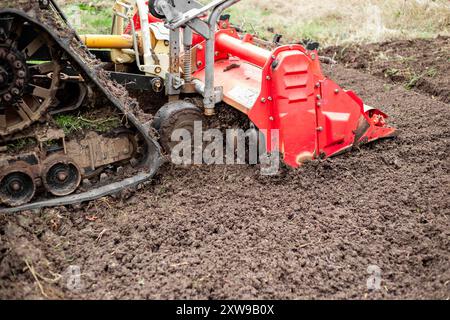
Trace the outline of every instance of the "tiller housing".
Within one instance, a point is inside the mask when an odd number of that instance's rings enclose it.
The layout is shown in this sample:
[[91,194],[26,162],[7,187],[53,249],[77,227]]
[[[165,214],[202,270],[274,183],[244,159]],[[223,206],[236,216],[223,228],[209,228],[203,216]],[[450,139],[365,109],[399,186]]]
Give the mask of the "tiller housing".
[[[223,101],[245,113],[258,128],[267,132],[266,143],[269,152],[280,151],[283,155],[284,161],[289,165],[295,167],[307,160],[332,156],[347,150],[353,146],[391,136],[396,130],[385,125],[386,115],[379,110],[366,106],[354,92],[345,90],[323,75],[316,50],[308,51],[301,45],[288,45],[279,47],[272,51],[263,49],[253,44],[253,37],[247,34],[241,39],[236,31],[223,21],[215,37],[216,50],[214,65],[215,84],[223,88]],[[204,45],[200,44],[194,48],[197,66],[205,66]],[[273,129],[279,130],[279,145],[273,145],[270,135]],[[195,78],[205,81],[205,68],[200,67],[194,74]]]

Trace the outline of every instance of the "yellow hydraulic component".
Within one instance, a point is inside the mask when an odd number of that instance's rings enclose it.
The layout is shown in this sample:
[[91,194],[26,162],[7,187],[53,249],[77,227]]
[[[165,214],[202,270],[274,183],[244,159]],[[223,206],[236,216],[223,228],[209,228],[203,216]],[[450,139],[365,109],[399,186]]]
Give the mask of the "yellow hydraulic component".
[[[166,72],[169,68],[170,60],[169,31],[164,25],[164,23],[150,23],[149,34],[143,34],[141,30],[136,30],[134,36],[130,34],[123,34],[125,30],[125,26],[133,22],[132,18],[138,11],[135,0],[116,0],[113,8],[114,16],[111,31],[111,35],[82,35],[81,39],[86,46],[92,49],[109,49],[111,62],[115,64],[116,71],[123,72],[123,68],[127,68],[127,64],[134,63],[137,55],[141,57],[141,62],[144,62],[142,71],[146,73],[164,77]],[[146,49],[142,47],[149,37],[149,42],[151,57],[145,55]],[[135,45],[133,36],[137,40]]]
[[122,34],[122,35],[80,35],[82,41],[88,48],[103,49],[129,49],[133,48],[133,41],[131,35]]

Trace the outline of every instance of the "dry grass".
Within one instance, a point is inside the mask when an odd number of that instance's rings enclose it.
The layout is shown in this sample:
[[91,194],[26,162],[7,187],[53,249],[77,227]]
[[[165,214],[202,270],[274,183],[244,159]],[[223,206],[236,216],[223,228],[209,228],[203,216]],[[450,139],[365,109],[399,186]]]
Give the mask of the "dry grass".
[[357,0],[323,0],[319,1],[307,0],[243,0],[229,11],[233,14],[233,20],[243,26],[246,31],[258,33],[262,38],[271,39],[273,32],[283,34],[286,40],[291,42],[307,38],[311,38],[319,41],[325,45],[333,45],[352,42],[374,42],[392,39],[399,39],[423,37],[433,37],[439,34],[447,36],[450,32],[450,2],[446,0],[378,0],[365,1]]
[[[374,42],[392,39],[421,38],[433,37],[438,34],[445,35],[450,34],[450,2],[446,0],[372,0],[368,1],[354,0],[243,0],[228,11],[232,14],[233,22],[243,27],[246,31],[257,34],[261,37],[269,40],[273,37],[273,33],[283,34],[285,41],[294,42],[306,38],[317,40],[324,45],[333,45],[358,42]],[[78,18],[78,30],[82,33],[108,32],[110,27],[110,13],[114,0],[60,0],[68,11],[69,16]],[[77,9],[82,10],[76,14]]]

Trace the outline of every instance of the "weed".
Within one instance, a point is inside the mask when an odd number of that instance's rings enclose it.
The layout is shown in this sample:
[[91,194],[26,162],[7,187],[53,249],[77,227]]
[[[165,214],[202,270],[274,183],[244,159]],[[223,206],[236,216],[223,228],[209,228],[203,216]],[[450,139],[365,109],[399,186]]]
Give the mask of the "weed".
[[405,88],[408,90],[410,90],[414,88],[422,77],[422,75],[415,74],[414,73],[410,79],[409,79],[408,83],[405,84]]
[[416,87],[418,83],[422,78],[426,76],[434,78],[432,77],[435,77],[438,73],[438,72],[436,68],[433,67],[426,70],[419,74],[415,73],[411,73],[411,75],[408,81],[405,86],[406,89],[410,90]]
[[66,115],[60,115],[55,117],[55,121],[58,126],[63,129],[66,135],[70,135],[72,133],[85,130],[93,130],[102,133],[108,132],[120,125],[120,118],[112,117],[104,119],[95,119],[95,120],[83,118],[82,116]]
[[426,75],[432,78],[436,77],[438,73],[438,70],[434,67],[432,67],[426,70]]
[[7,150],[11,152],[16,152],[23,149],[27,147],[30,147],[36,144],[36,143],[35,139],[31,138],[27,137],[29,138],[22,138],[15,140],[8,144],[7,145]]
[[385,72],[384,74],[386,78],[391,78],[399,74],[400,70],[399,70],[395,68],[388,68]]

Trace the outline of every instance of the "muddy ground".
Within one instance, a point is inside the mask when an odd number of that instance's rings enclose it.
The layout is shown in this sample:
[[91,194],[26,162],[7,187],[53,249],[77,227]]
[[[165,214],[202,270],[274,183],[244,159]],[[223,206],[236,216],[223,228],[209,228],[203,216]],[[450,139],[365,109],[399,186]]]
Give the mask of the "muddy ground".
[[[285,170],[277,177],[263,177],[256,166],[202,166],[183,168],[166,165],[153,183],[126,199],[104,198],[78,208],[57,208],[0,217],[0,298],[131,298],[254,299],[353,298],[358,299],[389,298],[450,299],[450,192],[449,159],[450,118],[449,104],[426,91],[407,90],[403,82],[397,82],[367,72],[338,66],[325,66],[325,71],[341,85],[356,90],[369,105],[381,107],[391,116],[390,122],[401,131],[398,138],[373,144],[327,161],[310,163],[299,170]],[[381,270],[381,290],[368,291],[369,265],[377,265]],[[428,68],[448,68],[448,60],[446,66],[429,59]],[[421,41],[411,43],[421,50]],[[448,82],[448,73],[442,77]]]

